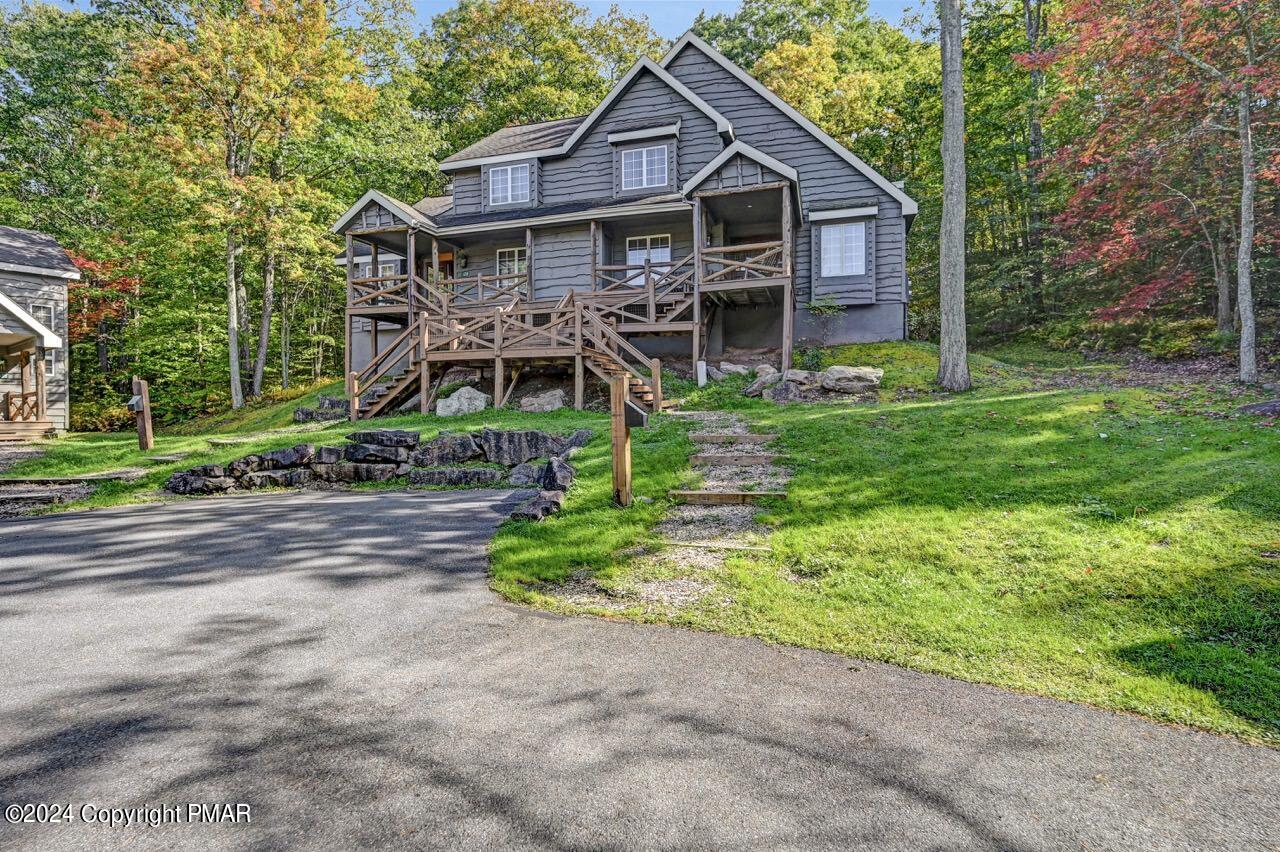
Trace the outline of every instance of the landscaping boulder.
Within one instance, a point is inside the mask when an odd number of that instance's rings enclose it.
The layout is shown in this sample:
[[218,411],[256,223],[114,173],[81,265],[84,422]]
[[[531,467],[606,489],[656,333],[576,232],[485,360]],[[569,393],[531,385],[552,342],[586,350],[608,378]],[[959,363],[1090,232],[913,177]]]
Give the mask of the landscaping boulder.
[[544,489],[550,491],[564,491],[568,489],[574,479],[576,472],[573,467],[559,457],[551,457],[543,468],[541,480],[541,484]]
[[270,468],[268,463],[259,455],[249,455],[231,462],[227,467],[227,472],[231,476],[238,479],[246,474]]
[[236,481],[228,476],[209,476],[201,475],[192,471],[175,473],[168,480],[165,487],[170,492],[183,495],[219,493],[228,491],[236,486]]
[[783,374],[783,381],[793,383],[804,389],[820,386],[821,378],[820,373],[805,370],[793,369],[788,369]]
[[312,464],[334,464],[342,461],[344,456],[344,449],[340,447],[335,447],[321,446],[316,448],[312,460]]
[[425,444],[421,444],[411,457],[410,461],[414,466],[429,467],[461,463],[481,457],[481,450],[471,433],[441,435]]
[[559,511],[562,507],[564,500],[564,493],[560,491],[549,491],[545,490],[519,505],[510,517],[515,520],[531,520],[536,521]]
[[416,468],[409,471],[409,483],[415,485],[443,486],[452,487],[496,484],[503,478],[504,472],[493,468],[466,467]]
[[220,478],[227,477],[228,473],[226,467],[222,465],[210,464],[195,467],[186,472],[187,474],[209,478]]
[[752,397],[758,397],[762,396],[765,390],[780,382],[783,376],[777,371],[772,372],[758,377],[742,391],[744,395]]
[[585,447],[589,442],[593,434],[592,430],[588,428],[583,428],[574,431],[571,435],[564,439],[562,446],[565,450],[575,448]]
[[408,462],[411,454],[410,449],[404,446],[388,446],[373,444],[352,444],[345,447],[345,457],[348,461],[360,463],[388,463],[399,464]]
[[785,404],[804,401],[804,389],[796,382],[784,380],[776,383],[763,391],[763,397],[779,404]]
[[544,475],[544,467],[525,462],[513,467],[508,474],[508,482],[512,485],[518,487],[528,487],[540,485]]
[[295,487],[300,486],[310,481],[312,474],[311,470],[299,469],[289,470],[266,470],[248,473],[241,477],[239,481],[241,487],[248,488],[273,487]]
[[726,378],[726,374],[712,365],[706,365],[706,373],[708,380],[715,381],[720,381]]
[[751,370],[749,367],[729,362],[720,362],[719,369],[724,375],[737,375],[746,376],[750,374]]
[[301,467],[310,464],[315,454],[315,446],[310,444],[302,444],[294,447],[272,451],[260,454],[264,463],[264,469],[285,469]]
[[566,406],[566,396],[564,390],[556,388],[539,394],[527,395],[520,400],[520,411],[525,412],[548,412],[557,410]]
[[1273,400],[1244,406],[1238,409],[1239,413],[1257,415],[1269,417],[1280,416],[1280,399]]
[[503,431],[485,428],[480,432],[478,442],[486,459],[509,467],[538,458],[546,458],[562,452],[565,440],[538,430],[519,430]]
[[879,387],[884,371],[878,368],[866,367],[855,367],[840,365],[833,365],[825,370],[820,376],[820,383],[823,390],[842,393],[866,393]]
[[347,399],[320,395],[318,400],[316,408],[299,407],[294,410],[294,422],[336,421],[346,419],[349,415],[349,403]]
[[311,468],[317,478],[330,482],[347,482],[386,481],[407,471],[407,466],[392,464],[380,464],[341,462],[332,464],[313,464]]
[[348,435],[347,439],[357,444],[373,445],[387,447],[401,447],[412,448],[417,446],[420,440],[420,433],[415,431],[387,429],[357,431]]
[[447,398],[440,399],[437,403],[436,412],[438,416],[455,416],[482,412],[489,404],[490,396],[468,386],[464,386]]
[[761,364],[754,367],[755,376],[758,378],[764,378],[771,375],[776,375],[780,372],[775,368],[768,364]]

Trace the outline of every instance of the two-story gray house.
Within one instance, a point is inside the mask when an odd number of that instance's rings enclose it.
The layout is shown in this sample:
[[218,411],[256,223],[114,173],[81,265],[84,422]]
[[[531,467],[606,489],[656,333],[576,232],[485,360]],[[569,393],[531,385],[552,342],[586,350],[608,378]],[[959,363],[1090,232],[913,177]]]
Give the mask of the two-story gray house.
[[69,428],[69,384],[64,342],[67,335],[67,281],[79,279],[80,273],[58,242],[44,233],[0,225],[0,441],[29,440]]
[[435,378],[453,363],[493,368],[496,404],[502,404],[520,370],[529,363],[572,363],[581,406],[583,374],[631,375],[636,400],[660,405],[660,359],[678,356],[698,366],[730,347],[778,348],[785,368],[795,345],[903,339],[909,288],[905,267],[906,235],[918,208],[900,185],[888,180],[691,32],[680,38],[660,62],[641,58],[589,115],[505,128],[444,159],[439,166],[452,178],[452,193],[408,204],[371,189],[333,227],[346,237],[348,389],[362,417],[390,410],[418,393],[425,411]]

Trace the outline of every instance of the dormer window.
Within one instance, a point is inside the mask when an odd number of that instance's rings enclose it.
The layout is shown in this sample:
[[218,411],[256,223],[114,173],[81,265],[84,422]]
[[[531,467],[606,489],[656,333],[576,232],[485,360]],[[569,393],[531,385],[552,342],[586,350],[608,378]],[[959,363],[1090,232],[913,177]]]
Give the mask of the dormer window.
[[528,163],[506,166],[496,166],[489,169],[489,205],[500,205],[529,202],[530,198],[530,167]]
[[623,190],[632,190],[656,187],[665,187],[668,182],[667,155],[668,149],[666,144],[625,150],[621,151],[621,185]]

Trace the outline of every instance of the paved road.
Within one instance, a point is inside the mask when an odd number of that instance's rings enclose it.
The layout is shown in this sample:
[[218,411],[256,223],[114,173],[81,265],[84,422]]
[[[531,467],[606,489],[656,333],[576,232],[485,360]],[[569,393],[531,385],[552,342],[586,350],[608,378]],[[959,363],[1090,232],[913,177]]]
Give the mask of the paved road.
[[607,848],[1236,848],[1275,849],[1280,842],[1280,753],[1066,704],[758,642],[606,621],[551,617],[502,604],[486,589],[484,544],[514,497],[500,492],[270,495],[0,522],[0,800],[129,806],[199,802],[251,803],[250,825],[109,828],[96,826],[0,827],[0,847],[48,850],[79,848]]

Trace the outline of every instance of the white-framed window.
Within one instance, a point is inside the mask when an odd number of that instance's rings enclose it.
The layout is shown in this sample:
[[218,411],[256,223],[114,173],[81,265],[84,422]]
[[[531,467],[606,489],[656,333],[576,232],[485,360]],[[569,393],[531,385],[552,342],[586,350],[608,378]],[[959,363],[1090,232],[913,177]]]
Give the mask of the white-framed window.
[[527,272],[527,256],[525,247],[516,247],[514,248],[501,248],[497,250],[496,264],[497,268],[497,274],[502,275],[520,274]]
[[[55,321],[55,307],[48,304],[30,304],[30,310],[31,316],[56,334]],[[52,377],[56,369],[56,351],[52,349],[44,349],[45,377]]]
[[847,222],[822,225],[820,234],[821,254],[821,277],[859,276],[866,274],[866,222]]
[[379,264],[378,276],[384,278],[395,276],[398,274],[399,264],[393,260],[392,262],[383,262]]
[[497,205],[528,202],[530,198],[530,167],[528,163],[507,166],[497,166],[489,168],[489,201],[491,205]]
[[663,144],[655,146],[623,150],[621,154],[621,189],[628,190],[665,186],[668,182],[667,145]]
[[669,268],[671,260],[671,238],[669,234],[662,235],[647,235],[626,238],[626,265],[643,265],[646,260],[650,261],[653,269],[658,272],[662,272]]

